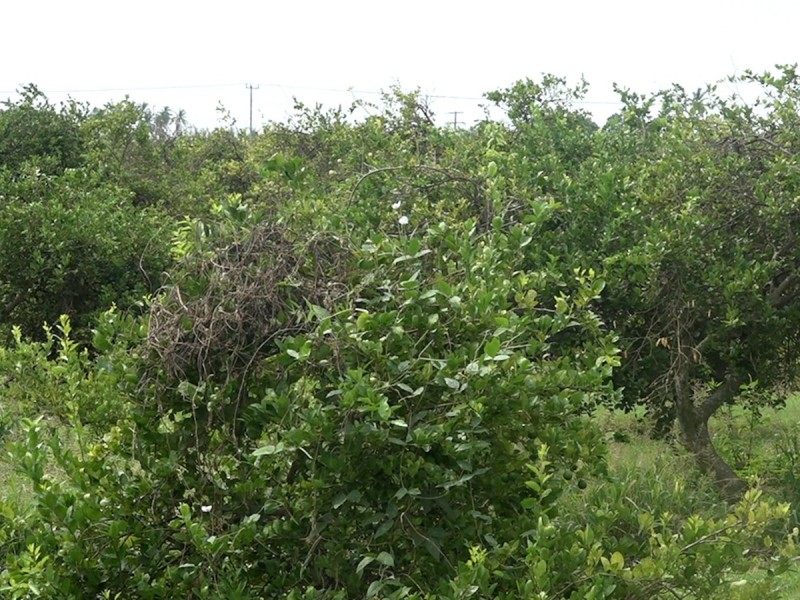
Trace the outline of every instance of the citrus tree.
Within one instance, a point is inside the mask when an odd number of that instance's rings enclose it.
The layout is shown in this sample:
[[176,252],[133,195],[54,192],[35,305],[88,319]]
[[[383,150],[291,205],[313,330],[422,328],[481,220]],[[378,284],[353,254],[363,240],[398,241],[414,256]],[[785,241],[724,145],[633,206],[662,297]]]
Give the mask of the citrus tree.
[[[619,333],[624,357],[614,379],[624,392],[625,407],[644,402],[668,425],[676,418],[682,440],[727,494],[740,494],[745,485],[714,449],[708,429],[709,418],[722,406],[739,401],[751,406],[775,399],[793,383],[796,365],[799,257],[795,234],[798,222],[797,122],[798,79],[793,68],[785,68],[778,76],[747,74],[739,83],[759,86],[762,95],[754,105],[721,97],[713,87],[690,94],[678,87],[646,98],[621,89],[624,109],[591,137],[591,150],[579,165],[557,177],[552,194],[558,205],[547,232],[552,253],[566,270],[576,264],[595,267],[607,282],[598,310],[607,325]],[[512,103],[516,137],[541,138],[540,129],[557,130],[548,137],[557,139],[578,135],[565,118],[557,120],[565,93],[521,95],[519,86],[499,97]],[[522,165],[524,160],[507,151],[506,160]],[[516,182],[517,194],[526,188]]]

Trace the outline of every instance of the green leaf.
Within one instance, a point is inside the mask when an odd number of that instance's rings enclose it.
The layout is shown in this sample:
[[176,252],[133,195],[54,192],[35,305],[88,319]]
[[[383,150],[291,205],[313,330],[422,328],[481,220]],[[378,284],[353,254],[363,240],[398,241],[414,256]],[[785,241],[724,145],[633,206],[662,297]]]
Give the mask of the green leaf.
[[332,504],[334,509],[338,509],[344,504],[348,502],[355,503],[361,500],[362,496],[361,492],[358,490],[351,490],[346,496],[343,492],[337,495],[334,499]]
[[546,561],[542,560],[538,560],[535,564],[533,570],[534,575],[538,581],[539,580],[543,579],[546,574],[548,569]]
[[413,255],[402,255],[394,259],[393,264],[394,265],[395,265],[414,259]]
[[311,310],[311,315],[317,319],[317,320],[322,321],[326,319],[330,319],[331,315],[325,308],[311,303],[308,304]]
[[457,380],[453,378],[445,377],[444,379],[446,386],[454,390],[458,390],[460,387],[460,382]]
[[360,575],[362,574],[364,569],[376,559],[371,556],[365,556],[358,564],[356,569],[356,573]]
[[394,525],[394,520],[390,519],[385,519],[381,524],[376,531],[374,535],[374,540],[384,535],[391,530]]
[[371,314],[367,311],[361,311],[356,321],[356,326],[359,331],[365,331],[372,319]]
[[272,455],[282,453],[287,450],[283,442],[279,442],[276,444],[268,444],[257,449],[253,451],[252,456],[258,457],[259,456]]
[[463,485],[470,480],[475,477],[481,475],[485,473],[490,469],[487,468],[482,468],[470,473],[466,474],[455,480],[443,483],[438,486],[443,488],[447,490],[453,487],[458,487]]
[[398,388],[410,394],[412,394],[414,390],[411,387],[404,383],[400,382],[399,381],[396,385]]
[[501,346],[501,342],[498,338],[494,338],[485,345],[484,352],[487,357],[492,358],[496,356],[500,350]]

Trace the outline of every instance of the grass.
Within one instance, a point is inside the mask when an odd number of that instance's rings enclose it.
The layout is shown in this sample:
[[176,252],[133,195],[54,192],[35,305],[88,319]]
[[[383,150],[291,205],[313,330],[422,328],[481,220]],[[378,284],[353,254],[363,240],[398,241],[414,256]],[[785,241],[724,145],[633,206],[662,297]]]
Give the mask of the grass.
[[[25,434],[21,425],[22,417],[16,414],[10,419],[7,414],[0,418],[2,434],[0,438],[0,503],[12,507],[16,512],[23,513],[32,506],[33,496],[30,478],[19,470],[10,451],[13,444],[24,443]],[[40,423],[42,428],[42,441],[46,443],[49,438],[55,436],[77,449],[77,442],[74,431],[61,421],[53,417],[43,416]],[[53,460],[48,460],[45,470],[45,475],[55,480],[63,479],[63,474]]]
[[[669,511],[683,516],[694,513],[705,515],[718,514],[726,508],[715,493],[711,484],[697,469],[691,456],[677,444],[649,438],[650,424],[643,410],[624,413],[602,409],[597,413],[598,423],[609,439],[609,467],[611,478],[618,480],[634,479],[637,483],[628,487],[632,502],[649,506],[669,504]],[[715,445],[722,455],[744,477],[760,486],[768,494],[792,507],[793,526],[800,526],[800,396],[796,395],[788,399],[785,408],[767,408],[756,414],[739,405],[724,408],[711,420],[710,427]],[[741,600],[766,597],[792,600],[800,597],[800,569],[796,568],[778,576],[777,581],[768,582],[769,573],[760,567],[745,575],[735,577],[723,597]]]

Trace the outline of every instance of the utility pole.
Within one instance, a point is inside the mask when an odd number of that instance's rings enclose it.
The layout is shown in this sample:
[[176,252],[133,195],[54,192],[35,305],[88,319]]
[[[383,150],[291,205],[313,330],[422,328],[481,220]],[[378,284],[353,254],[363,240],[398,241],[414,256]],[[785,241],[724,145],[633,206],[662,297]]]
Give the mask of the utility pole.
[[452,111],[447,114],[452,114],[454,118],[453,119],[453,124],[454,130],[458,128],[458,116],[463,111]]
[[249,89],[249,98],[250,102],[249,111],[249,127],[250,135],[253,135],[253,89],[259,89],[260,86],[254,86],[248,83],[245,88]]

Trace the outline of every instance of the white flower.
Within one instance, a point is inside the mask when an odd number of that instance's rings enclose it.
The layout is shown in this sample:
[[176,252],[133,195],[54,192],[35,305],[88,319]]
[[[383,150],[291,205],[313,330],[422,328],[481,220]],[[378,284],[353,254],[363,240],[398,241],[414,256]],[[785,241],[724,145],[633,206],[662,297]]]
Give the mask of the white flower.
[[399,200],[391,205],[392,207],[392,209],[396,210],[400,208],[402,204]]
[[211,511],[213,507],[212,505],[202,505],[201,508],[201,512],[206,513],[212,512]]
[[409,222],[409,220],[407,216],[404,215],[400,217],[398,221],[401,226],[404,226],[408,224]]

